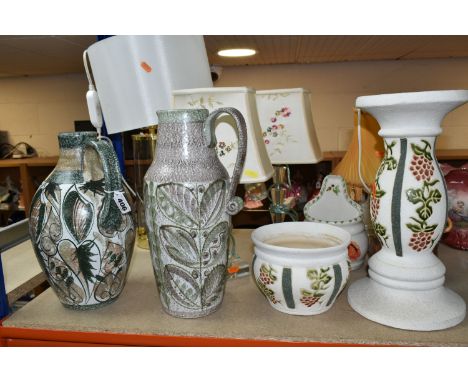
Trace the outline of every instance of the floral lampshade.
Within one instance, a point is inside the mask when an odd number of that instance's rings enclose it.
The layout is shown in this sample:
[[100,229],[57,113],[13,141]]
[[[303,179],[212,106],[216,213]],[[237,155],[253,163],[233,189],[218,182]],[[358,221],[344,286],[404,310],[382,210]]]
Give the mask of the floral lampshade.
[[[173,91],[173,108],[204,108],[212,111],[221,107],[233,107],[239,110],[245,118],[247,129],[247,152],[243,172],[239,183],[246,184],[264,182],[272,177],[273,170],[263,139],[256,106],[255,90],[245,87],[220,87],[216,88],[208,88],[179,90]],[[216,150],[221,161],[231,176],[233,171],[237,155],[237,137],[234,120],[230,115],[218,118],[218,124],[215,130],[217,141]]]
[[297,164],[316,163],[322,160],[322,154],[315,130],[313,122],[310,100],[310,91],[300,88],[293,89],[266,90],[256,91],[256,97],[260,123],[262,130],[263,139],[270,159],[273,164]]

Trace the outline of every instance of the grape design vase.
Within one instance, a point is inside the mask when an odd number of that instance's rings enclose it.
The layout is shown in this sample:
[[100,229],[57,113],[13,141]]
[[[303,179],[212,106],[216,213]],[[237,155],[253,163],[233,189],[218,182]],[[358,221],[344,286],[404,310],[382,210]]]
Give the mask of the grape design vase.
[[352,284],[348,292],[348,300],[353,309],[365,317],[382,324],[402,329],[427,331],[444,329],[458,324],[465,318],[466,306],[462,298],[444,286],[445,265],[433,254],[433,249],[441,238],[447,218],[447,195],[444,179],[435,157],[435,139],[441,132],[440,123],[446,114],[468,101],[468,91],[457,90],[391,94],[359,97],[356,102],[356,106],[372,114],[378,121],[381,127],[379,134],[385,141],[385,154],[377,173],[371,196],[371,217],[374,228],[383,248],[369,259],[369,276]]
[[115,197],[128,200],[121,183],[121,177],[116,156],[112,146],[106,141],[97,139],[97,134],[89,132],[59,134],[60,156],[56,167],[39,188],[32,199],[29,222],[31,241],[39,262],[48,279],[49,283],[63,305],[70,308],[83,310],[96,308],[114,301],[120,294],[125,284],[127,272],[132,255],[135,233],[133,217],[129,207],[123,213],[119,208]]
[[[243,205],[242,199],[234,195],[244,163],[246,148],[246,131],[245,122],[240,112],[232,108],[220,108],[209,114],[207,109],[200,109],[158,111],[159,128],[155,158],[145,177],[145,207],[148,236],[156,281],[163,309],[169,314],[177,317],[190,318],[205,316],[217,310],[223,299],[227,268],[229,242],[231,227],[231,216],[239,212]],[[214,130],[218,116],[226,113],[231,115],[236,122],[239,137],[237,158],[231,179],[219,159],[215,151],[216,141]]]

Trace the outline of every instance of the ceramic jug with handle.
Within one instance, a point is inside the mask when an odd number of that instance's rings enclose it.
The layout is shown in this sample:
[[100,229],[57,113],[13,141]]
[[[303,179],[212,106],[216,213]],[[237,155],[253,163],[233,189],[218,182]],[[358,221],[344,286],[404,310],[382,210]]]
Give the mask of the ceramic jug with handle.
[[[41,267],[45,273],[51,286],[64,306],[75,309],[91,309],[106,305],[116,299],[123,289],[133,250],[135,235],[134,222],[129,195],[125,196],[116,154],[109,142],[97,139],[97,134],[93,132],[59,133],[60,156],[56,167],[39,188],[32,199],[29,222],[31,241]],[[118,207],[122,202],[125,207]]]
[[[234,195],[244,163],[246,150],[246,126],[242,114],[234,108],[220,108],[210,113],[205,109],[157,111],[159,123],[156,156],[145,177],[145,202],[147,227],[155,276],[163,308],[168,313],[176,317],[193,318],[207,315],[218,309],[223,299],[228,257],[228,244],[231,227],[231,216],[239,212],[243,205],[242,199]],[[215,150],[216,140],[214,132],[217,118],[225,112],[235,118],[238,134],[238,153],[234,170],[231,179],[219,159]]]

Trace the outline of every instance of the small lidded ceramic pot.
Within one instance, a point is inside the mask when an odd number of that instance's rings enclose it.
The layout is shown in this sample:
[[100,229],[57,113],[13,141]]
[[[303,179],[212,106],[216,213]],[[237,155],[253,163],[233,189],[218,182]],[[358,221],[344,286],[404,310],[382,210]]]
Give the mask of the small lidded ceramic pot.
[[251,236],[254,244],[253,273],[257,285],[270,303],[272,307],[282,312],[295,315],[313,315],[323,313],[330,309],[339,294],[344,288],[349,277],[348,246],[351,240],[350,234],[341,228],[326,224],[307,222],[288,222],[266,225],[256,229]]

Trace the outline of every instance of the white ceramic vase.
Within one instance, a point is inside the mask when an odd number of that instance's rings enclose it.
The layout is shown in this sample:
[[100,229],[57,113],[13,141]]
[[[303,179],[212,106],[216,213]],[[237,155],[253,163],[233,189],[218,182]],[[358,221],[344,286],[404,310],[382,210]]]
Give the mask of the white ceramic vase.
[[369,259],[369,276],[352,284],[348,292],[348,300],[353,309],[368,319],[396,328],[424,331],[446,329],[463,321],[466,313],[466,305],[462,298],[444,286],[445,265],[432,253],[443,232],[447,215],[447,207],[445,182],[435,158],[435,139],[442,132],[440,125],[445,115],[468,100],[468,91],[462,90],[390,94],[359,97],[356,102],[356,106],[372,114],[382,127],[378,134],[385,139],[385,155],[377,173],[371,200],[371,216],[375,232],[383,248]]

